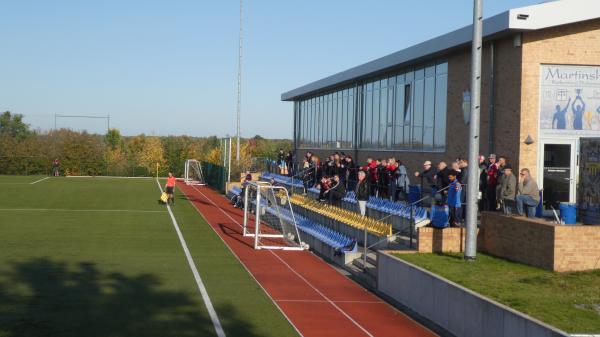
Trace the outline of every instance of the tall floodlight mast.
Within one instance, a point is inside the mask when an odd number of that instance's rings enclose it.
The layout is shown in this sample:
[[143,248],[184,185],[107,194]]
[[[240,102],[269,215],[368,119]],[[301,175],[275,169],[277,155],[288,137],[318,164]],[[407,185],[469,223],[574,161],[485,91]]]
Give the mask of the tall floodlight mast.
[[475,260],[476,256],[477,238],[477,225],[479,173],[479,164],[478,160],[479,154],[480,114],[481,78],[482,36],[482,4],[483,0],[474,0],[473,13],[473,34],[471,58],[471,109],[470,114],[468,170],[467,195],[466,239],[464,259],[468,261]]
[[240,163],[239,162],[240,158],[240,125],[241,103],[241,92],[242,72],[243,38],[243,0],[240,0],[240,4],[239,8],[240,12],[239,19],[239,38],[238,61],[238,68],[237,91],[237,99],[236,116],[237,120],[236,141],[236,162]]

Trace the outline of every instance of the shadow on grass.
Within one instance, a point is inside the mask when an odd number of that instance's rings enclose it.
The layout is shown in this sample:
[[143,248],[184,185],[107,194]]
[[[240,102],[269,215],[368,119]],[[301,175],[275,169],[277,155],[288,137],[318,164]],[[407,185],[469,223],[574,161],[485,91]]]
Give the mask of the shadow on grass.
[[[12,264],[12,270],[3,275],[3,280],[0,284],[0,336],[39,337],[59,336],[63,337],[138,336],[168,337],[182,336],[215,336],[214,328],[199,297],[184,292],[164,289],[157,277],[149,274],[142,274],[131,276],[120,273],[105,273],[96,268],[94,264],[83,262],[74,267],[48,259],[36,259],[22,263]],[[235,308],[231,304],[216,308],[228,336],[256,336],[251,325],[240,318]]]
[[464,261],[464,256],[463,254],[455,253],[435,252],[437,253],[432,253],[438,256]]

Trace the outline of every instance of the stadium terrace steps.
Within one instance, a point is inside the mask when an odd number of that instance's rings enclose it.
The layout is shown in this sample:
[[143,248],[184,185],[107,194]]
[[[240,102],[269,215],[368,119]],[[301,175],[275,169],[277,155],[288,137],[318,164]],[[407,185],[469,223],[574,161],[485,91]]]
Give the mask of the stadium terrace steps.
[[383,237],[392,235],[392,228],[390,224],[367,217],[363,217],[356,213],[342,208],[331,205],[321,203],[317,201],[301,195],[293,195],[290,200],[292,204],[297,205],[303,208],[311,211],[330,219],[336,220],[349,226],[362,230],[366,227],[368,232],[377,236]]
[[226,196],[231,199],[232,198],[235,196],[239,196],[240,195],[242,191],[240,187],[236,186],[234,186],[226,192]]
[[[389,200],[371,196],[367,203],[367,216],[374,219],[380,219],[385,218],[387,222],[391,223],[393,230],[406,235],[410,234],[411,220],[411,206],[403,202],[394,202]],[[264,181],[269,181],[272,179],[277,183],[286,186],[294,193],[303,193],[304,189],[302,185],[302,180],[298,178],[294,178],[265,172],[261,175],[260,179]],[[430,222],[428,210],[427,207],[415,206],[415,227],[422,227]],[[342,199],[342,208],[353,212],[358,213],[357,202],[353,191],[349,191],[344,199]],[[319,189],[312,187],[307,190],[307,195],[314,199],[318,199]]]

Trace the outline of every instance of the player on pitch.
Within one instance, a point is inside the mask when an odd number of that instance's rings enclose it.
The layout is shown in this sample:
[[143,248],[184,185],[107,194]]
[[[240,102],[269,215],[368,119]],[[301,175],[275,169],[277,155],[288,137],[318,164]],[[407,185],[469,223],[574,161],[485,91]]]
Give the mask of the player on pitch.
[[168,196],[167,203],[168,204],[169,204],[169,200],[174,207],[174,195],[173,197],[176,179],[171,171],[170,173],[169,171],[165,189]]

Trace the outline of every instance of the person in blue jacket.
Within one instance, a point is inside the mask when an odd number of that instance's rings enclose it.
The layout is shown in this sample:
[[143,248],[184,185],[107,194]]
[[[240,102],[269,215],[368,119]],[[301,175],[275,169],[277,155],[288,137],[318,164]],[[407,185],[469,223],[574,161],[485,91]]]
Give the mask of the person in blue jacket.
[[462,216],[461,197],[462,191],[462,187],[460,182],[457,178],[457,171],[451,170],[448,174],[448,178],[450,182],[448,190],[447,198],[447,202],[449,210],[449,226],[459,226],[461,221]]

